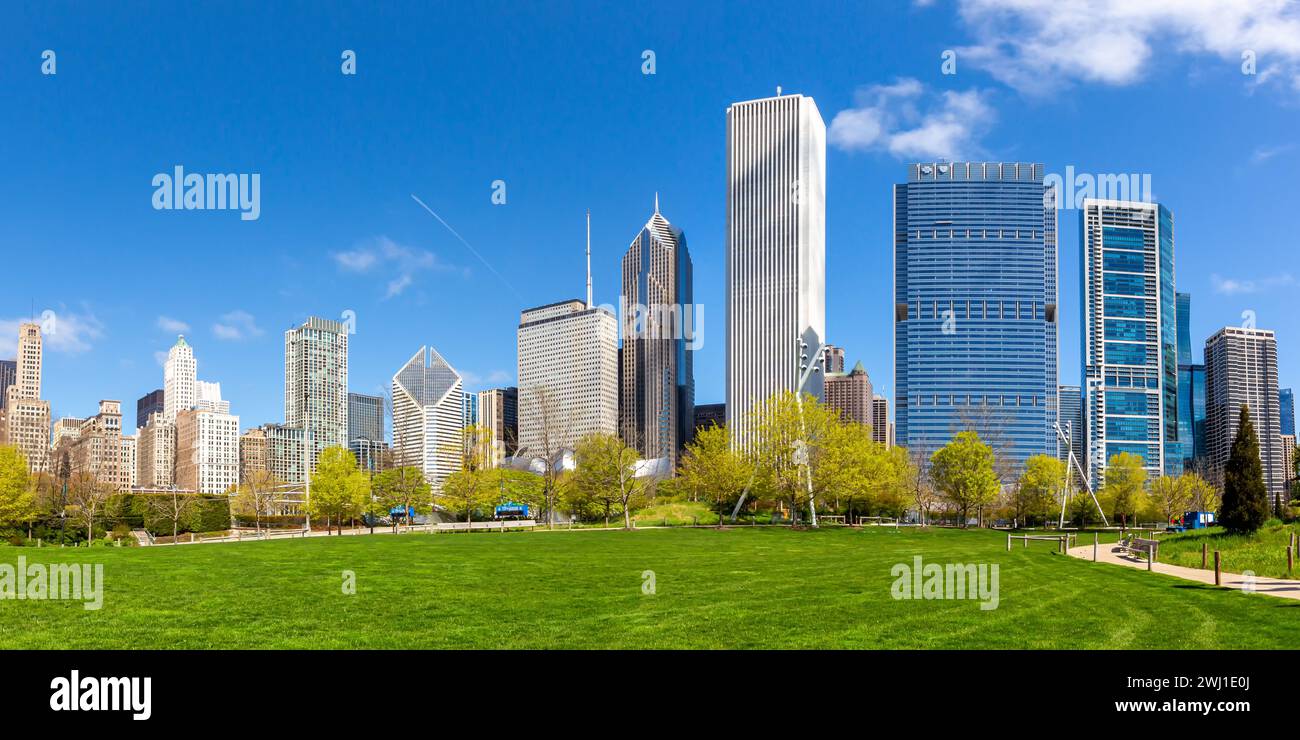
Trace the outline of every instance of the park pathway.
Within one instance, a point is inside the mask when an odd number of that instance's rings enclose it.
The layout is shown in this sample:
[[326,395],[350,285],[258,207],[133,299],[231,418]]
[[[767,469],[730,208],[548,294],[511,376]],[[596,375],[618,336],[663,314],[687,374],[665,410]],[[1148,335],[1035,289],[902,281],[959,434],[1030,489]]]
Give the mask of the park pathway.
[[[1300,580],[1276,578],[1229,573],[1225,571],[1221,573],[1222,587],[1227,588],[1245,590],[1249,588],[1255,592],[1290,599],[1300,599]],[[1205,570],[1157,562],[1152,564],[1152,571],[1210,585],[1214,585],[1214,573],[1212,569]],[[1148,566],[1145,560],[1113,550],[1114,544],[1102,544],[1097,546],[1097,561],[1111,564],[1143,569]],[[1086,560],[1093,560],[1093,544],[1075,546],[1068,551],[1071,556]]]

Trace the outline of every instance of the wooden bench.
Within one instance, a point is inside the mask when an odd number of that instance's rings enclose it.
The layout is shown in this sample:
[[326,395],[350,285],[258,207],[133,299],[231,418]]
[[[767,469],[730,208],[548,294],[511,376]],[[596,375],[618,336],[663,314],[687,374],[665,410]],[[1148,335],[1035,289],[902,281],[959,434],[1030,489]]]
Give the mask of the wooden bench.
[[1137,555],[1149,555],[1153,561],[1156,558],[1159,542],[1153,539],[1146,539],[1135,537],[1129,537],[1121,540],[1117,543],[1117,549],[1123,552],[1127,552]]
[[435,530],[440,532],[447,531],[451,532],[458,531],[504,531],[508,529],[533,528],[537,526],[536,520],[502,520],[500,521],[466,522],[453,522],[439,523],[435,524]]

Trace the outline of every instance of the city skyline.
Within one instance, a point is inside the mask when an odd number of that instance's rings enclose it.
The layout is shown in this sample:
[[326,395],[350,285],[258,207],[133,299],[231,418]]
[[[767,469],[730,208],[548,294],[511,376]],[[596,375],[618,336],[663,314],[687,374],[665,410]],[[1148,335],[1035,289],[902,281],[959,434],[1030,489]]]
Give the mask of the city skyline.
[[[380,20],[358,16],[352,34],[316,28],[343,48],[359,47],[359,74],[349,81],[307,44],[284,39],[282,82],[255,82],[215,62],[230,43],[246,64],[272,69],[257,32],[216,20],[223,43],[198,38],[188,50],[140,38],[113,17],[99,19],[131,43],[109,45],[76,28],[47,41],[36,26],[14,23],[1,32],[12,48],[59,47],[65,62],[53,79],[14,77],[13,97],[19,104],[102,106],[116,92],[89,61],[110,57],[144,87],[165,90],[190,84],[190,71],[217,85],[238,79],[250,100],[198,100],[163,137],[130,114],[100,122],[16,117],[4,124],[9,141],[32,141],[12,158],[36,174],[28,185],[4,187],[15,214],[6,239],[16,247],[13,265],[30,279],[0,301],[0,357],[13,357],[10,323],[51,310],[62,330],[47,339],[45,371],[53,418],[88,415],[102,397],[123,400],[125,428],[139,426],[130,401],[156,388],[154,357],[182,332],[203,346],[204,376],[218,378],[246,424],[280,421],[280,389],[265,379],[281,362],[275,330],[300,324],[309,314],[332,318],[356,312],[351,390],[379,394],[410,341],[432,341],[463,364],[467,391],[515,384],[511,314],[554,299],[547,287],[560,281],[581,290],[583,211],[591,207],[596,302],[615,304],[619,254],[654,191],[691,232],[697,291],[711,330],[697,355],[697,400],[718,403],[724,396],[724,109],[733,102],[771,94],[777,85],[816,98],[829,127],[827,159],[827,339],[862,361],[882,395],[894,399],[888,279],[877,266],[887,255],[891,215],[885,191],[903,162],[918,161],[925,119],[941,120],[953,95],[973,105],[950,152],[992,160],[1031,157],[1050,173],[1145,173],[1180,219],[1178,290],[1196,296],[1193,349],[1220,326],[1242,324],[1244,311],[1279,333],[1280,383],[1293,387],[1300,350],[1288,338],[1287,288],[1286,245],[1269,234],[1267,216],[1291,200],[1277,175],[1300,153],[1286,147],[1285,90],[1241,75],[1239,59],[1179,50],[1154,32],[1147,38],[1163,62],[1118,81],[1067,78],[1062,91],[1030,94],[959,54],[957,75],[942,75],[940,53],[978,40],[968,21],[947,7],[883,7],[871,24],[865,11],[843,10],[826,22],[734,16],[722,10],[695,11],[729,24],[725,33],[700,26],[716,42],[680,47],[662,14],[614,10],[580,37],[602,65],[590,80],[607,103],[594,107],[537,80],[585,67],[583,53],[533,41],[522,50],[546,64],[484,67],[448,84],[447,94],[480,99],[485,113],[437,116],[452,136],[445,152],[434,151],[419,126],[403,124],[379,139],[347,110],[395,98],[405,120],[426,120],[441,104],[398,85],[406,73],[429,75],[457,52],[472,60],[491,60],[484,40],[507,26],[564,22],[539,10],[487,25],[446,49],[411,57],[422,36],[382,29]],[[180,163],[196,171],[260,171],[265,203],[256,222],[214,213],[158,212],[149,207],[149,178]],[[1061,384],[1078,384],[1078,339],[1077,210],[1061,212]],[[297,85],[320,104],[292,110],[303,140],[269,148],[253,113],[268,112],[269,133],[285,132],[281,85]],[[813,54],[727,66],[728,54],[776,38]],[[1112,106],[1125,106],[1131,129],[1161,133],[1161,146],[1112,138],[1102,122]],[[65,223],[47,193],[63,190],[86,205],[84,223]],[[441,326],[427,318],[468,300],[481,309],[465,326]],[[529,135],[527,122],[566,105],[575,115],[556,120],[551,138]],[[103,283],[139,284],[143,264],[151,264],[153,291],[104,292]],[[895,138],[863,141],[852,123],[879,120]],[[84,270],[49,269],[41,254],[83,257]],[[474,247],[473,252],[410,199],[414,193]],[[339,109],[346,111],[348,132],[315,131]],[[121,140],[121,159],[106,159],[93,142]],[[466,143],[505,133],[500,154]],[[863,33],[882,51],[872,61],[857,58]],[[657,74],[641,75],[642,50],[657,50]],[[900,121],[894,103],[914,103],[922,121]],[[505,205],[493,205],[491,184],[500,178],[508,187]],[[187,61],[172,71],[151,63],[160,53]],[[194,291],[200,275],[223,286],[221,291]],[[322,149],[339,152],[336,163],[313,164]],[[93,143],[75,151],[53,144],[70,138]],[[582,162],[585,177],[552,176]],[[1206,172],[1215,170],[1231,187],[1211,187]],[[294,193],[293,182],[333,183]],[[539,242],[534,226],[543,220],[552,227]],[[1183,153],[1191,148],[1204,154],[1194,167]],[[1242,258],[1225,265],[1220,256],[1229,248]],[[279,18],[274,10],[258,10],[272,26]],[[452,11],[452,24],[473,12]],[[321,136],[344,137],[324,147]]]

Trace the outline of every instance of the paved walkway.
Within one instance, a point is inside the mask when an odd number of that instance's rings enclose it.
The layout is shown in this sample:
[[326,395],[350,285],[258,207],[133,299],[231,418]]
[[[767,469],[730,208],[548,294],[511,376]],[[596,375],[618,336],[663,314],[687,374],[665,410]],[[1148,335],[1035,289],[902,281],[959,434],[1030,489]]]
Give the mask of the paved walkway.
[[[1244,590],[1249,587],[1255,592],[1285,598],[1300,599],[1300,580],[1254,576],[1248,577],[1241,574],[1222,572],[1221,579],[1223,588]],[[1214,585],[1214,573],[1212,569],[1205,570],[1157,562],[1152,564],[1152,571],[1210,585]],[[1114,551],[1115,544],[1104,544],[1097,545],[1097,561],[1112,564],[1143,569],[1147,568],[1146,559]],[[1093,544],[1075,546],[1068,551],[1071,556],[1087,560],[1093,560]]]

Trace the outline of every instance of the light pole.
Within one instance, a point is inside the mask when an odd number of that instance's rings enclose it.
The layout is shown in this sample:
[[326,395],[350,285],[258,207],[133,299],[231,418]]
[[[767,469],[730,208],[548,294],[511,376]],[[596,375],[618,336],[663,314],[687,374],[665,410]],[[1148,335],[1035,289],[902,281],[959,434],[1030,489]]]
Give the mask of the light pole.
[[[802,397],[804,388],[813,373],[820,373],[821,369],[818,365],[819,358],[824,365],[824,357],[825,343],[820,342],[811,362],[806,353],[809,344],[800,337],[796,339],[799,349],[799,379],[796,389],[796,398],[802,432],[806,436],[806,426],[804,420],[802,406]],[[800,459],[805,468],[808,499],[808,503],[810,510],[810,525],[814,528],[818,528],[815,505],[808,446],[806,440],[801,440],[802,446],[796,453],[796,458]]]

